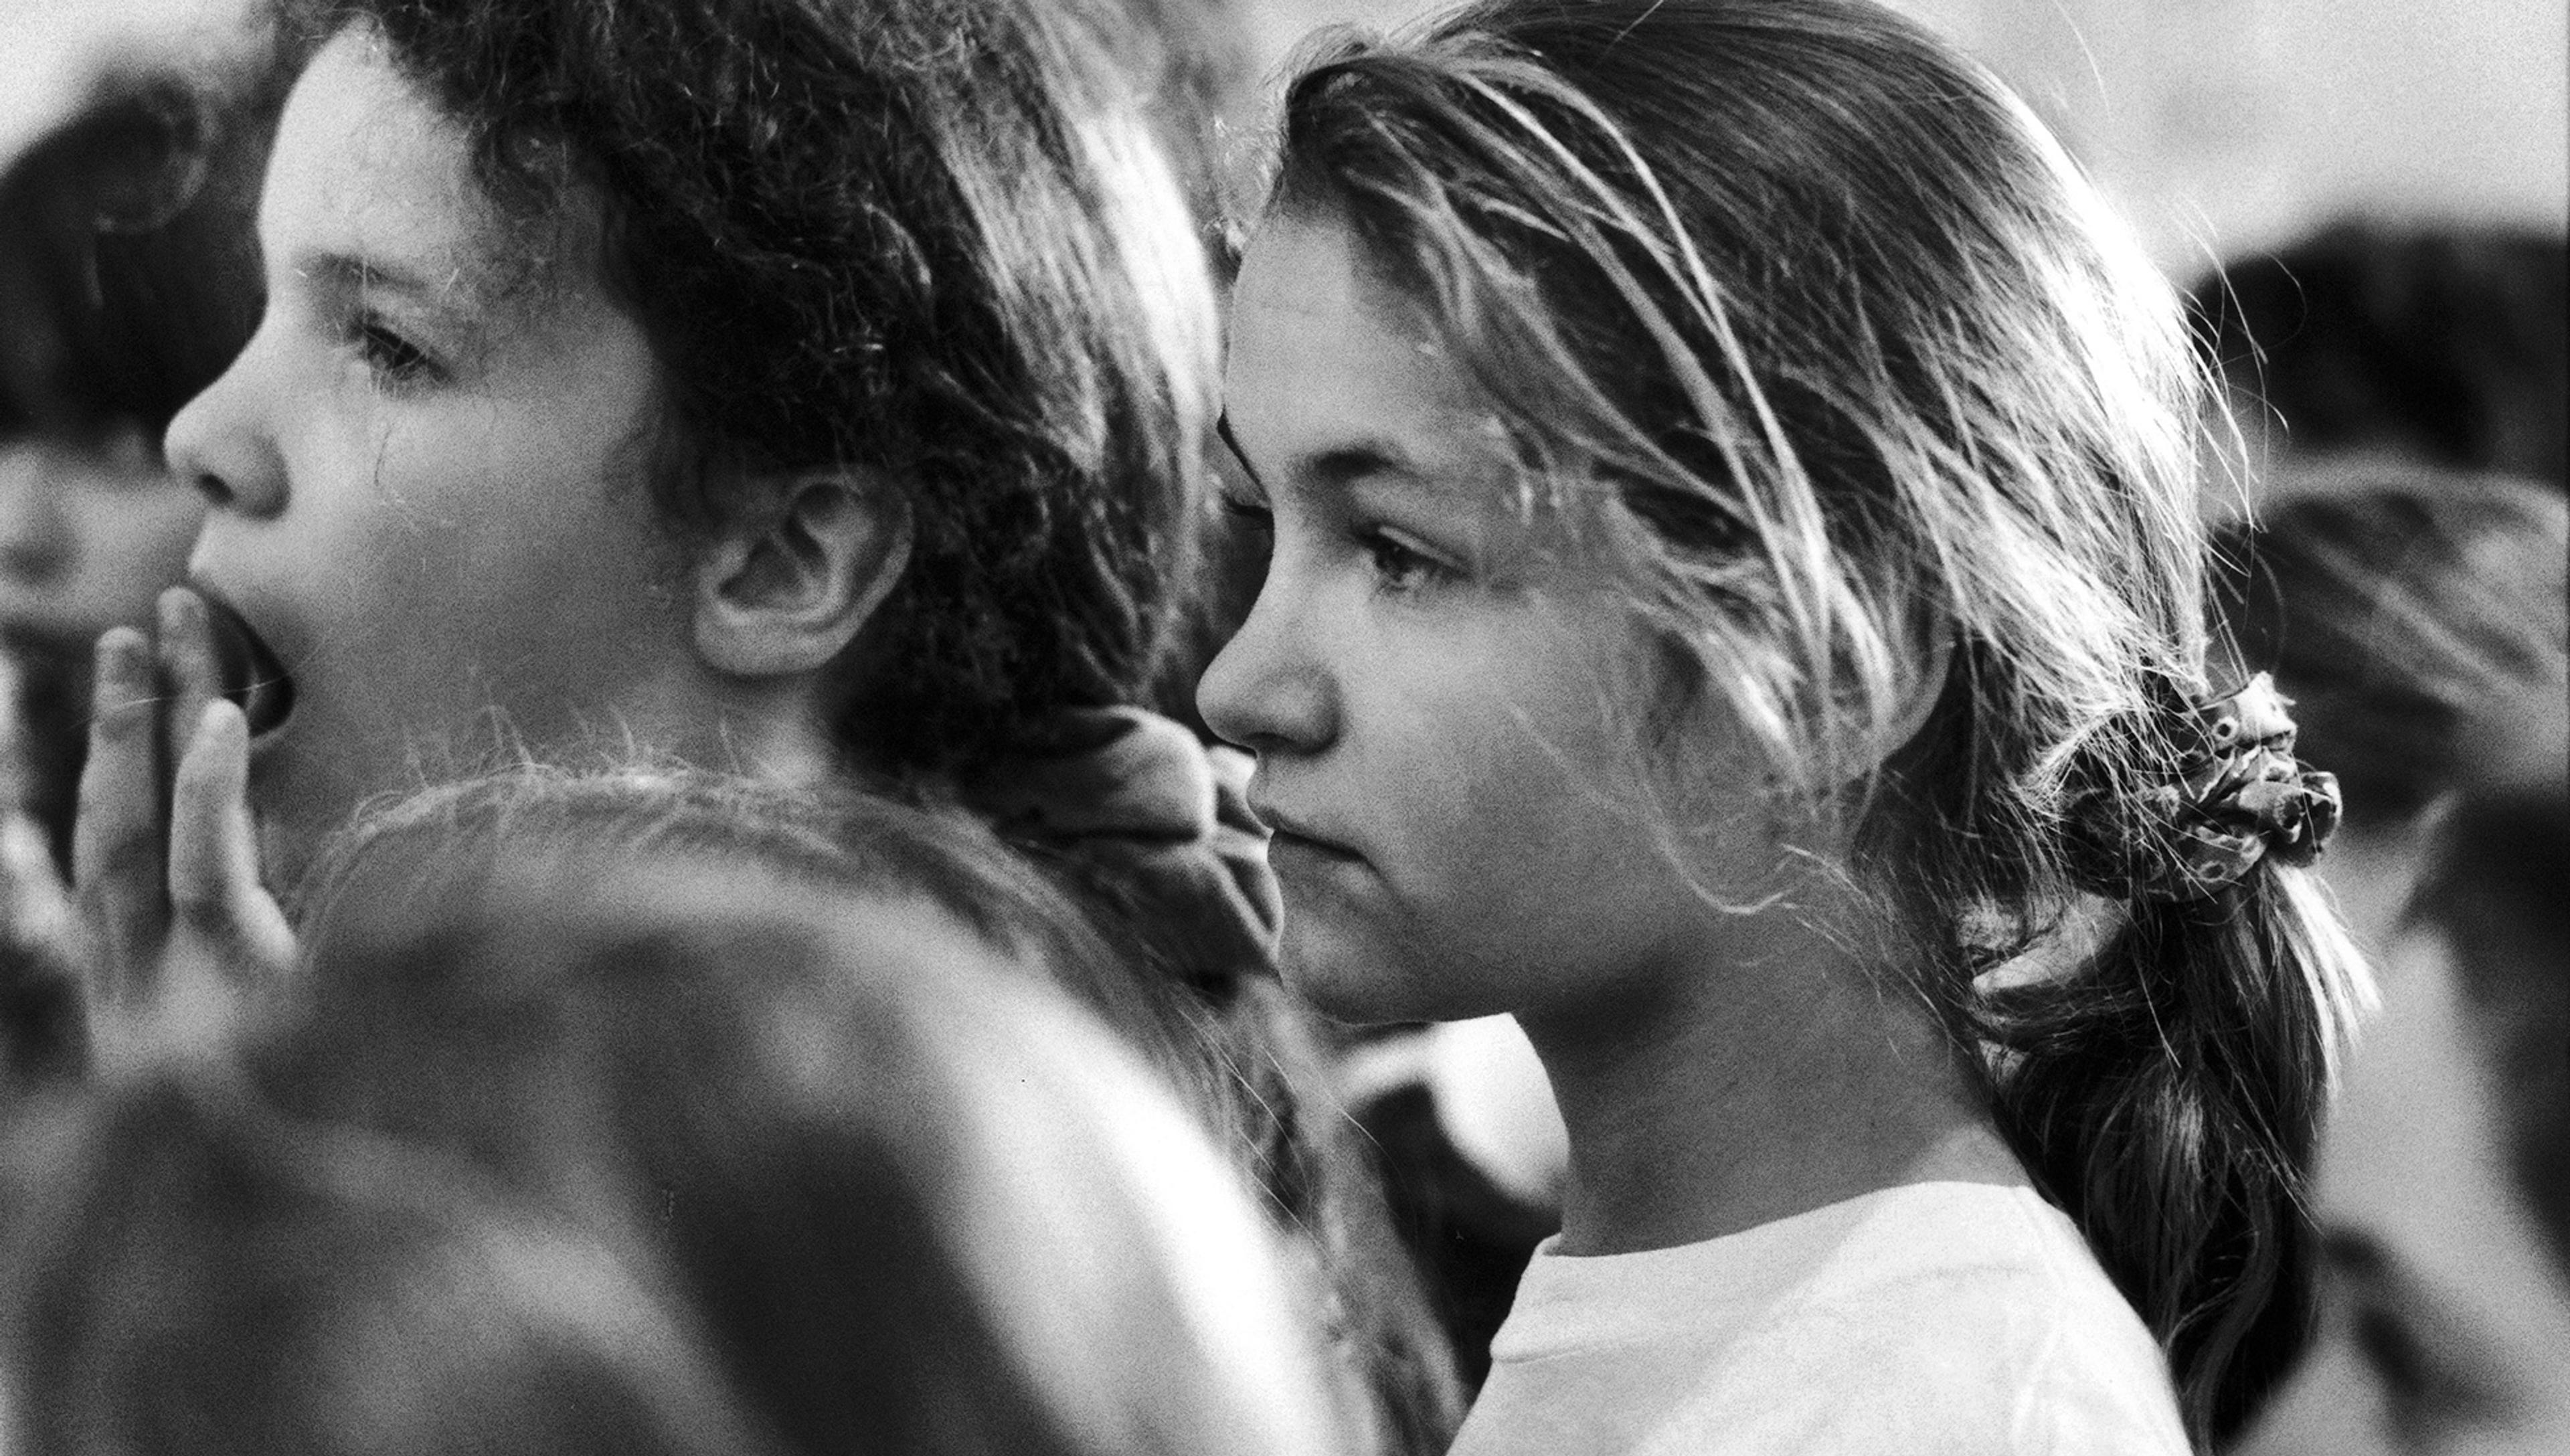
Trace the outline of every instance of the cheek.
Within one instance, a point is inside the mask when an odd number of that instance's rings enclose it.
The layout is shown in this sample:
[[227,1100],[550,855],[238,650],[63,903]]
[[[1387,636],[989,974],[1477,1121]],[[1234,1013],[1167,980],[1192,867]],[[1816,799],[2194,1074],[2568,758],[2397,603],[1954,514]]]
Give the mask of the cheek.
[[1641,690],[1621,666],[1630,650],[1609,625],[1537,619],[1468,652],[1394,659],[1379,698],[1378,723],[1386,737],[1411,746],[1401,770],[1385,786],[1423,833],[1412,841],[1422,862],[1463,899],[1487,895],[1482,887],[1539,876],[1557,885],[1587,878],[1583,867],[1593,862],[1628,865],[1649,842],[1657,811],[1656,778],[1633,705]]
[[1684,912],[1685,881],[1656,828],[1657,807],[1647,802],[1625,759],[1629,746],[1603,733],[1584,743],[1522,732],[1481,744],[1484,773],[1452,801],[1457,815],[1443,841],[1451,852],[1434,878],[1459,958],[1512,978],[1526,975],[1546,989],[1617,977],[1647,956]]
[[558,417],[514,399],[466,398],[415,413],[384,433],[367,477],[343,485],[346,517],[339,530],[367,560],[366,573],[462,620],[542,631],[555,621],[589,630],[625,611],[634,595],[623,586],[656,563],[661,550],[643,481],[634,418],[611,421],[575,413]]
[[609,478],[615,456],[580,440],[548,439],[518,421],[470,407],[402,420],[362,477],[341,470],[325,491],[309,491],[294,509],[313,513],[294,546],[308,562],[299,592],[311,606],[315,645],[332,659],[352,713],[422,732],[459,723],[494,705],[535,733],[646,666],[671,630],[662,579],[670,569],[642,489]]
[[1464,995],[1447,1014],[1515,1008],[1567,985],[1620,975],[1692,917],[1693,896],[1658,831],[1662,813],[1622,685],[1604,679],[1597,664],[1616,660],[1587,633],[1560,640],[1545,635],[1494,644],[1494,650],[1389,664],[1369,702],[1352,702],[1350,748],[1365,765],[1375,800],[1367,815],[1380,837],[1379,867],[1398,927],[1385,951]]

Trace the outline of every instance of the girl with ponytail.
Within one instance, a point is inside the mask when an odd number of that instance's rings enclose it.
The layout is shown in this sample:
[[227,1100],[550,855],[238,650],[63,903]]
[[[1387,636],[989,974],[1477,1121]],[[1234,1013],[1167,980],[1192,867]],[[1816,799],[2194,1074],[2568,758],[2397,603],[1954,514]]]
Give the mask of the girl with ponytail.
[[2337,819],[2335,782],[2296,760],[2289,706],[2266,684],[2208,674],[2194,438],[2201,396],[2173,296],[2024,105],[1940,41],[1868,0],[1486,0],[1397,43],[1344,41],[1291,84],[1277,182],[1245,257],[1230,331],[1224,433],[1247,469],[1235,514],[1273,539],[1258,602],[1199,689],[1206,720],[1260,758],[1250,797],[1274,829],[1290,982],[1352,1020],[1517,1015],[1546,1066],[1572,1140],[1562,1228],[1526,1274],[1459,1452],[2179,1451],[2213,1445],[2275,1380],[2303,1337],[2303,1192],[2313,1128],[2361,980],[2348,941],[2304,873]]

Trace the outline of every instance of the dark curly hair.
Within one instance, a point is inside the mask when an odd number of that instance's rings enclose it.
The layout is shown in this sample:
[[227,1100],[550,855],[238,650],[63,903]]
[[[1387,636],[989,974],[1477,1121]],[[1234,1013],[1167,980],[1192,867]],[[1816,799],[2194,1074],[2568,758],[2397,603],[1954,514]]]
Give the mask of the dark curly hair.
[[605,194],[607,283],[641,319],[667,380],[674,448],[652,484],[656,506],[680,533],[717,528],[741,508],[736,483],[754,474],[847,466],[880,472],[908,494],[916,535],[909,568],[869,634],[864,681],[846,684],[842,736],[880,768],[937,772],[987,760],[1037,738],[1056,709],[1134,701],[1161,654],[1185,571],[1212,392],[1212,296],[1185,204],[1146,112],[1158,56],[1118,10],[1094,0],[668,0],[642,6],[545,0],[279,0],[290,31],[312,46],[355,23],[380,32],[392,63],[468,130],[480,178],[501,217],[538,225],[577,181]]

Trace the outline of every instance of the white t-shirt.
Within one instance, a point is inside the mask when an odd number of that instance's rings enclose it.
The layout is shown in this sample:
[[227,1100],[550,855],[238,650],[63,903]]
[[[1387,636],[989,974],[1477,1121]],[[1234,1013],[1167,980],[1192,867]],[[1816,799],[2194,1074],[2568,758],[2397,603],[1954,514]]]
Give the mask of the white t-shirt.
[[2189,1451],[2163,1354],[2065,1217],[2028,1188],[1931,1182],[1881,1191],[1716,1240],[1659,1251],[1587,1258],[1537,1250],[1493,1347],[1493,1371],[1453,1450],[1453,1456],[1695,1456],[1699,1453],[1953,1453],[1957,1456],[2186,1456]]

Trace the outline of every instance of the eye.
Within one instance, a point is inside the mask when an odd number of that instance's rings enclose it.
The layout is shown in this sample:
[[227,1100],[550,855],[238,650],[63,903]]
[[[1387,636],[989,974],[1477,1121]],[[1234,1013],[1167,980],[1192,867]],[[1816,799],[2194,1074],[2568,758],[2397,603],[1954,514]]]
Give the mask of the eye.
[[423,382],[436,376],[439,367],[429,353],[374,313],[361,313],[350,325],[350,341],[357,355],[378,382],[390,388]]
[[1387,532],[1378,529],[1361,534],[1360,540],[1370,558],[1380,585],[1389,590],[1407,592],[1436,584],[1452,575],[1451,569],[1422,550]]

